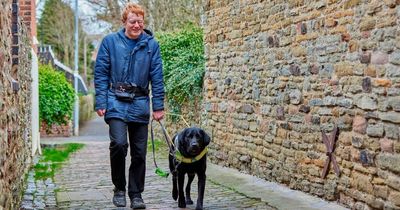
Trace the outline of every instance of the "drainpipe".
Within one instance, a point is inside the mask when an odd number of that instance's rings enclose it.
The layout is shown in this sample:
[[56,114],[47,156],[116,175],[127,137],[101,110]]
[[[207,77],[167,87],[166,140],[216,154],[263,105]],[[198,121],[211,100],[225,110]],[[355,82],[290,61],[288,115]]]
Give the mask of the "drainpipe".
[[38,154],[42,154],[41,150],[40,141],[39,120],[39,80],[38,67],[39,69],[38,62],[38,58],[36,54],[34,49],[31,49],[32,59],[31,78],[32,76],[31,91],[32,89],[31,101],[32,109],[31,114],[31,118],[32,140],[32,156],[34,156],[38,151]]

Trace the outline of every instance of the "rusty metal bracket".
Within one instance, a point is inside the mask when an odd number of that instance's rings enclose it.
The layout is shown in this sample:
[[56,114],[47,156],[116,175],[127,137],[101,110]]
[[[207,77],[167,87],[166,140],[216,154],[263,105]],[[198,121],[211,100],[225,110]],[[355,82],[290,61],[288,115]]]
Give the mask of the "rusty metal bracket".
[[324,179],[326,176],[327,175],[330,163],[332,160],[332,165],[335,172],[337,176],[340,176],[340,171],[339,166],[337,162],[333,153],[334,153],[336,142],[338,138],[339,134],[339,131],[336,125],[335,126],[332,132],[329,137],[328,139],[328,137],[324,131],[322,131],[322,140],[324,143],[326,147],[327,151],[326,153],[327,157],[321,177],[322,178]]

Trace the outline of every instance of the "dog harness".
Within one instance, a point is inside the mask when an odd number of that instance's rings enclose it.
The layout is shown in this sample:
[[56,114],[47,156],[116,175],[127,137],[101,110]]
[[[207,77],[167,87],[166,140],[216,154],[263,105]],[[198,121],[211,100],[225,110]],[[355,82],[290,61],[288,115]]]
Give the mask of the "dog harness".
[[207,147],[204,148],[200,154],[192,158],[185,157],[181,154],[177,148],[179,147],[178,136],[178,134],[174,140],[175,144],[175,159],[180,162],[187,163],[193,163],[201,159],[207,153],[208,149]]

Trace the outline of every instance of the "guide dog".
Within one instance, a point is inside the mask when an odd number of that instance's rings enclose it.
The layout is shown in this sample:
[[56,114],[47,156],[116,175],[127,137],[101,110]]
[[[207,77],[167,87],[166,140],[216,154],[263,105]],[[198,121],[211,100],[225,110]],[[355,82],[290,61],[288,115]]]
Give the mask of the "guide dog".
[[[174,200],[178,200],[178,204],[179,208],[185,208],[187,204],[193,204],[190,194],[191,185],[196,173],[198,178],[198,195],[196,207],[196,210],[200,210],[203,209],[203,203],[206,180],[206,160],[207,146],[210,142],[210,138],[204,130],[196,127],[190,127],[192,128],[187,128],[173,137],[173,143],[169,156],[169,167],[172,174],[173,183],[172,196]],[[185,196],[183,191],[184,185],[185,174],[188,174],[188,181],[185,190]]]

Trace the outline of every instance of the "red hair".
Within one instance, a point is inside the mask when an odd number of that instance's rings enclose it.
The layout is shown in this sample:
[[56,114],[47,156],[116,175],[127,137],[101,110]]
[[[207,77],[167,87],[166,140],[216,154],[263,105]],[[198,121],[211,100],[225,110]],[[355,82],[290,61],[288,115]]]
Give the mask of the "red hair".
[[127,4],[123,10],[122,17],[122,22],[125,23],[127,19],[127,17],[129,13],[133,13],[144,18],[145,13],[143,8],[139,5],[134,3],[127,3]]

